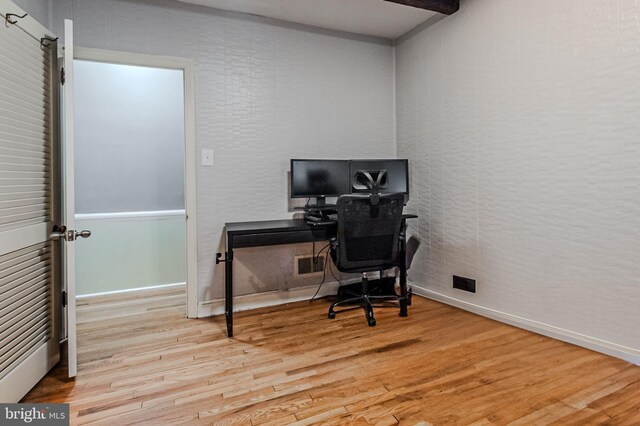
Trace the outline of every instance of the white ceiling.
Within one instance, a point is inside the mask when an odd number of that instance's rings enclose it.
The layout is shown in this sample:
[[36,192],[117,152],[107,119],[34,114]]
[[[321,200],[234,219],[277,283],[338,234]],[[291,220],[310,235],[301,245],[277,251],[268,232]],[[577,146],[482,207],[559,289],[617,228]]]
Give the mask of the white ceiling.
[[397,4],[380,0],[178,0],[183,2],[207,6],[219,9],[269,17],[287,21],[331,29],[394,39],[399,37],[436,14],[436,12]]

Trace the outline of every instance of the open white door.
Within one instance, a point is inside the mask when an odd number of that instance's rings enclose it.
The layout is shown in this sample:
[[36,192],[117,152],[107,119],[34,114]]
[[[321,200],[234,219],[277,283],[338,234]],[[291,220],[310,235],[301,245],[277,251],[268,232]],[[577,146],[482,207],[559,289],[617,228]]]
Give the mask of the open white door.
[[68,371],[69,377],[75,377],[77,373],[77,340],[76,325],[75,286],[75,193],[74,185],[74,142],[73,97],[73,22],[65,19],[64,26],[64,49],[63,70],[64,70],[62,115],[63,119],[62,134],[63,194],[63,220],[66,226],[67,233],[64,254],[64,279],[66,295],[66,324],[68,352]]
[[65,313],[68,354],[68,371],[69,377],[75,377],[77,373],[76,307],[75,301],[76,293],[75,245],[77,238],[87,238],[92,234],[87,229],[80,232],[75,230],[75,200],[74,177],[74,115],[73,72],[73,22],[65,19],[64,33],[63,66],[62,115],[62,143],[61,151],[63,175],[62,194],[64,226],[57,230],[60,238],[65,240],[63,255],[64,259],[63,272],[66,297],[66,309]]

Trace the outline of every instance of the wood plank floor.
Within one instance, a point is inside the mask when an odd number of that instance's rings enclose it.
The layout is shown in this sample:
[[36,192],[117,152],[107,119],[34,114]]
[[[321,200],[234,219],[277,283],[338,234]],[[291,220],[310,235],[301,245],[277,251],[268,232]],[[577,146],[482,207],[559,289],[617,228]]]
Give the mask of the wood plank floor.
[[116,301],[100,300],[79,306],[79,374],[75,381],[64,380],[65,368],[59,365],[26,396],[24,402],[70,402],[72,424],[98,423],[114,425],[140,424],[293,425],[328,424],[380,425],[501,424],[576,424],[640,425],[640,367],[613,358],[509,326],[416,296],[408,318],[398,318],[396,310],[376,310],[378,325],[369,329],[360,310],[326,319],[327,301],[305,302],[241,313],[236,316],[236,338],[225,338],[223,318],[185,320],[184,294],[168,292],[148,298]]

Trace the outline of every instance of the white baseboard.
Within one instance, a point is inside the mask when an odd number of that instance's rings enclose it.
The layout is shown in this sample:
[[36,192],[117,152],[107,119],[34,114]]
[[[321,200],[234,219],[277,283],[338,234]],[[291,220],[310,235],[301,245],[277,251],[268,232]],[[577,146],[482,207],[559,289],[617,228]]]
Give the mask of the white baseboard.
[[414,282],[410,283],[414,294],[438,301],[467,311],[540,334],[573,344],[618,358],[622,359],[640,366],[640,350],[635,349],[602,340],[589,336],[556,327],[503,312],[477,305],[448,296],[422,287]]
[[[310,300],[314,295],[318,289],[318,285],[301,287],[282,291],[272,291],[234,297],[234,302],[233,311],[236,312],[277,305],[301,301]],[[198,318],[224,314],[224,299],[217,299],[198,303]],[[335,295],[339,286],[337,282],[324,283],[317,295],[318,298],[330,295]],[[350,284],[356,282],[360,279],[352,280],[343,281],[344,284]]]
[[129,289],[117,290],[106,292],[95,293],[89,294],[77,295],[76,299],[92,298],[93,297],[113,295],[135,292],[140,292],[158,290],[169,288],[173,287],[186,286],[185,281],[180,283],[175,283],[158,285],[145,287],[135,288]]

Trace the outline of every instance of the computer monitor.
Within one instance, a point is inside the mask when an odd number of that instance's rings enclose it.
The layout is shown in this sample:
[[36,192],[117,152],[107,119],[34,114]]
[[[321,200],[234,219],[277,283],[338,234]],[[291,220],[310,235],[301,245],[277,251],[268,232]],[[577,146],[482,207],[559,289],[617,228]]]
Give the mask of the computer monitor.
[[379,184],[377,189],[379,193],[401,193],[408,195],[409,189],[408,160],[404,159],[399,159],[395,160],[350,160],[350,184],[352,193],[370,193],[372,189],[372,182]]
[[344,160],[291,159],[291,198],[308,198],[315,197],[317,200],[317,204],[323,204],[326,197],[337,196],[350,193],[351,189],[349,174],[349,160]]

